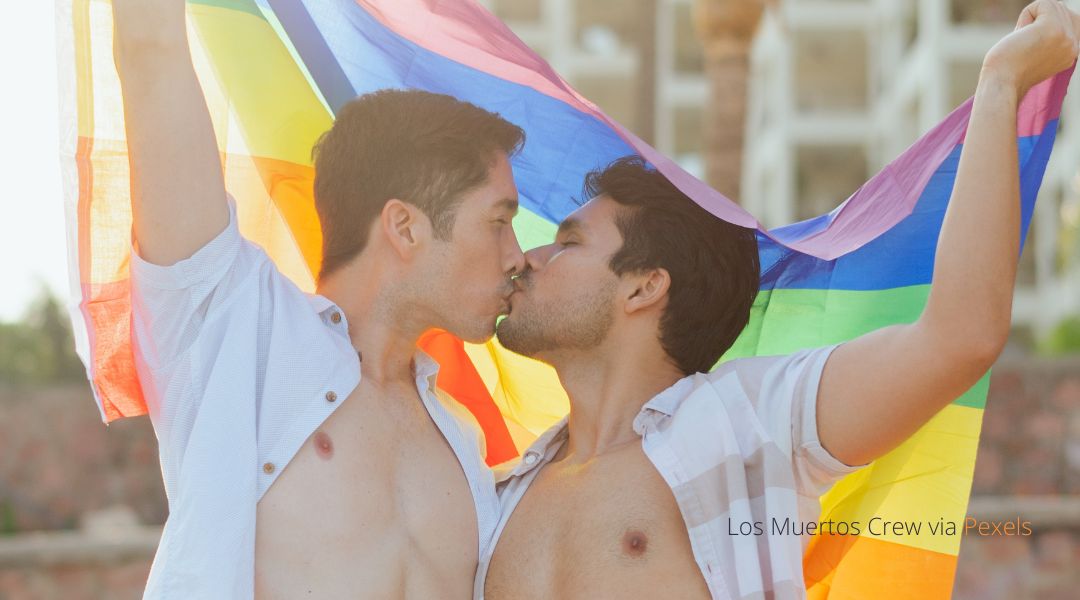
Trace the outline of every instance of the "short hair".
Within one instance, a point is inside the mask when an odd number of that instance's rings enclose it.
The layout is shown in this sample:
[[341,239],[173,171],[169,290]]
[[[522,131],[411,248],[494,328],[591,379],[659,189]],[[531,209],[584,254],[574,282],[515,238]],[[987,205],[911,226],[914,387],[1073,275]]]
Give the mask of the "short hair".
[[314,196],[323,236],[320,280],[347,263],[366,247],[369,229],[387,201],[396,198],[417,206],[432,222],[434,233],[439,239],[449,239],[462,194],[484,183],[497,152],[515,155],[525,142],[525,131],[496,114],[450,96],[415,90],[382,90],[356,98],[341,108],[331,129],[321,136],[312,150],[315,169]]
[[659,339],[666,354],[684,374],[709,371],[731,346],[749,321],[751,308],[760,287],[760,267],[756,231],[727,222],[713,215],[692,200],[640,156],[630,155],[616,160],[605,167],[588,173],[584,185],[584,198],[606,195],[622,207],[615,221],[623,239],[622,247],[610,258],[609,267],[617,275],[657,268],[666,269],[671,279],[667,303],[659,325]]

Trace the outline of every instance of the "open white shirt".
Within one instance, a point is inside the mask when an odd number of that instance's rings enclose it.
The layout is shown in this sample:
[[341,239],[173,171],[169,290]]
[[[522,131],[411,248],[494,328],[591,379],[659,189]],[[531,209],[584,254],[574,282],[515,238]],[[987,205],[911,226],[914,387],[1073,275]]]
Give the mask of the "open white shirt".
[[[240,236],[234,199],[229,198],[230,225],[189,258],[167,267],[145,262],[133,247],[131,265],[133,332],[136,366],[158,442],[169,513],[144,596],[148,598],[252,598],[254,591],[254,555],[256,504],[316,428],[345,401],[360,381],[360,361],[348,335],[348,324],[341,310],[325,297],[304,293],[278,270],[263,249]],[[467,410],[434,386],[439,366],[419,350],[415,360],[417,389],[425,407],[460,461],[474,498],[479,528],[479,553],[483,555],[499,517],[493,477],[483,460],[483,438]]]

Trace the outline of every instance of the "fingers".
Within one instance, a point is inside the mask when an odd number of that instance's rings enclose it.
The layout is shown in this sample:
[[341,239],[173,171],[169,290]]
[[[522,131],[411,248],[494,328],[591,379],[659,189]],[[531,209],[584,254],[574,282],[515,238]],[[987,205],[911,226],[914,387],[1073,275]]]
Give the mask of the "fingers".
[[1058,0],[1036,0],[1024,8],[1017,21],[1017,29],[1032,26],[1039,28],[1041,32],[1040,37],[1047,41],[1052,40],[1067,45],[1075,58],[1077,48],[1080,48],[1080,16],[1073,12],[1062,2]]
[[1076,38],[1076,30],[1073,18],[1073,14],[1062,1],[1052,1],[1051,3],[1056,11],[1058,21],[1064,29],[1067,35],[1071,41],[1075,42]]
[[1029,25],[1037,21],[1042,21],[1049,20],[1060,21],[1064,19],[1065,15],[1062,10],[1069,11],[1059,0],[1036,0],[1026,6],[1022,11],[1018,19],[1016,27],[1018,29]]
[[1018,19],[1015,29],[1019,29],[1031,24],[1035,19],[1035,13],[1033,9],[1038,2],[1027,5],[1022,11]]
[[1060,26],[1065,38],[1065,42],[1068,46],[1068,52],[1070,56],[1070,63],[1075,60],[1080,43],[1078,40],[1078,33],[1080,33],[1080,27],[1078,27],[1078,16],[1072,11],[1062,2],[1051,2],[1057,14],[1056,22]]
[[1075,12],[1062,2],[1059,6],[1063,16],[1063,20],[1067,25],[1071,40],[1076,47],[1080,50],[1080,15]]

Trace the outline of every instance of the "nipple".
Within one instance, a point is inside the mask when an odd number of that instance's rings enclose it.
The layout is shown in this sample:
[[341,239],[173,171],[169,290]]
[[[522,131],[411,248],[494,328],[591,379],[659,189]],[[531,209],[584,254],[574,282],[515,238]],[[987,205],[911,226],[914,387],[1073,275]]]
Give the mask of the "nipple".
[[642,532],[638,530],[628,530],[623,537],[623,549],[626,554],[632,557],[637,557],[642,556],[646,552],[648,541],[647,536]]
[[333,451],[333,445],[330,436],[324,432],[320,431],[314,435],[313,442],[317,455],[324,460],[328,460],[332,457]]

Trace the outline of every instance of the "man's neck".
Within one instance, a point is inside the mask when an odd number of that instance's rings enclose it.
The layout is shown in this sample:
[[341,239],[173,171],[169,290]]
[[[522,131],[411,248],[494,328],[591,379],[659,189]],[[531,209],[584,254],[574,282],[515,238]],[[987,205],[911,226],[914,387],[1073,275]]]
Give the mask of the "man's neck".
[[[624,346],[622,350],[598,350],[568,354],[552,359],[570,401],[570,413],[568,423],[569,438],[565,453],[566,458],[574,462],[582,462],[639,439],[633,428],[633,422],[644,404],[683,377],[682,373],[668,361],[662,352]],[[605,344],[611,348],[618,348],[618,344]]]
[[431,326],[418,322],[408,308],[392,301],[387,294],[381,293],[387,274],[379,270],[373,263],[378,262],[363,258],[344,272],[335,273],[319,284],[318,293],[326,297],[341,308],[348,323],[350,340],[360,356],[363,377],[378,388],[413,381],[413,361],[419,336]]

